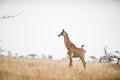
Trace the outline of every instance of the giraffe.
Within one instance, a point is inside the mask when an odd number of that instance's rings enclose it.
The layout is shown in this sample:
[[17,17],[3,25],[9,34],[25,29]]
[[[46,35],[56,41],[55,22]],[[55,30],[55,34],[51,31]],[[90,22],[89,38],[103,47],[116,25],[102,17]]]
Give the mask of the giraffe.
[[63,29],[62,32],[58,35],[59,36],[57,37],[64,36],[64,42],[66,47],[68,51],[67,52],[68,55],[70,60],[69,63],[69,67],[72,67],[73,65],[72,57],[73,58],[77,58],[78,56],[81,60],[83,64],[83,66],[86,70],[86,66],[85,55],[86,51],[83,49],[84,45],[81,46],[81,48],[76,47],[75,44],[73,44],[70,40],[67,32]]

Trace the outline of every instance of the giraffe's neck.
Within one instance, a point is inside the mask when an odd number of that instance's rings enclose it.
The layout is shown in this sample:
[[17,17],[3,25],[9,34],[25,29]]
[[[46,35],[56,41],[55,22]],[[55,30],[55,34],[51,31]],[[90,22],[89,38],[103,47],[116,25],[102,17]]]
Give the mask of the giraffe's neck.
[[64,42],[67,49],[69,49],[73,46],[75,46],[70,40],[68,35],[67,32],[66,32],[64,36]]

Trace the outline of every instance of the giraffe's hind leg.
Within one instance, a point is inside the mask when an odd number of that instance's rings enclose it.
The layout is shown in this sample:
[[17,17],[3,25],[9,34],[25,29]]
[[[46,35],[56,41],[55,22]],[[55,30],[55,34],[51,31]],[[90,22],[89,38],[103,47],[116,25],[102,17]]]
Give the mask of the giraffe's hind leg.
[[79,56],[81,57],[80,58],[82,62],[85,69],[86,69],[86,63],[84,57]]

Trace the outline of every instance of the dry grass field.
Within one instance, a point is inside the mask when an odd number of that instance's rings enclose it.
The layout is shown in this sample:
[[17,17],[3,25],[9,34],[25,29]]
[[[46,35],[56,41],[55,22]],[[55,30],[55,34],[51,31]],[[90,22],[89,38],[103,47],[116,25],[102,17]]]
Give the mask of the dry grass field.
[[87,63],[87,66],[86,71],[83,67],[81,63],[82,62],[74,62],[73,68],[69,70],[68,61],[56,60],[50,60],[32,59],[26,59],[16,58],[4,57],[0,57],[0,80],[120,80],[120,65],[111,64],[107,63]]

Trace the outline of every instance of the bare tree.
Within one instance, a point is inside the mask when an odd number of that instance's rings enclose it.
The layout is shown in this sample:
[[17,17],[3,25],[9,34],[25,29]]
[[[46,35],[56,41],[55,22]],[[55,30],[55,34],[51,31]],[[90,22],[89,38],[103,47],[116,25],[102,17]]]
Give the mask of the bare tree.
[[[115,64],[119,64],[120,58],[120,51],[114,51],[114,53],[110,55],[117,59],[117,63]],[[117,55],[113,54],[116,53],[117,53]]]
[[110,52],[109,53],[107,49],[109,48],[105,47],[104,48],[104,54],[105,54],[107,58],[107,62],[109,62],[113,61],[113,57]]
[[13,14],[5,15],[1,16],[0,19],[4,19],[13,18],[21,14],[19,13],[15,14]]
[[[100,57],[99,62],[108,62],[115,61],[115,59],[117,59],[117,63],[115,64],[119,64],[120,58],[120,51],[109,52],[107,49],[107,47],[104,47],[104,53],[105,55]],[[117,53],[117,55],[114,54]]]

